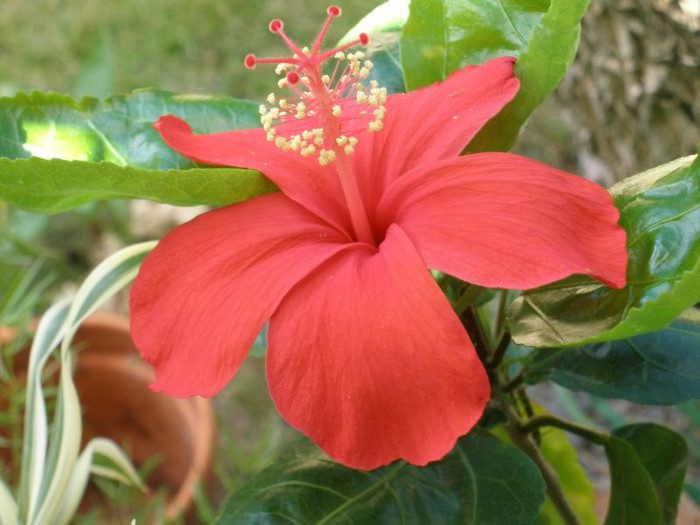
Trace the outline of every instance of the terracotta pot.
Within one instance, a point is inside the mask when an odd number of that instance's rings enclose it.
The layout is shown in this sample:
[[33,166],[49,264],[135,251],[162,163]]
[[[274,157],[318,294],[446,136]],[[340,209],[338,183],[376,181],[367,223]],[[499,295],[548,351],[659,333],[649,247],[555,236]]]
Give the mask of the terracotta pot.
[[[166,487],[168,493],[166,517],[171,519],[186,511],[192,502],[195,486],[200,482],[208,482],[211,473],[210,465],[215,436],[215,425],[211,401],[203,398],[175,399],[149,390],[148,386],[154,379],[152,369],[140,359],[130,338],[128,320],[119,316],[99,313],[89,317],[81,326],[74,339],[73,346],[79,353],[74,377],[83,412],[83,445],[95,436],[108,437],[120,444],[137,466],[157,455],[161,460],[147,480],[148,487],[155,488]],[[20,373],[26,366],[26,356],[16,369]]]

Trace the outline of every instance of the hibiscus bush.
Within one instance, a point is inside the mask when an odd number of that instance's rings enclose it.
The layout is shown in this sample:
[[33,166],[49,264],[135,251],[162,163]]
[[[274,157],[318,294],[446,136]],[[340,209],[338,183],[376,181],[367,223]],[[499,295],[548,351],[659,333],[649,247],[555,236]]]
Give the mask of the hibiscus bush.
[[593,486],[579,462],[578,451],[591,444],[609,464],[610,488],[606,524],[663,524],[675,522],[690,453],[684,436],[655,422],[621,424],[611,432],[564,418],[531,398],[532,386],[547,385],[645,405],[677,405],[700,398],[700,162],[695,153],[630,177],[607,189],[587,179],[510,152],[534,109],[557,87],[576,57],[581,21],[591,0],[388,0],[359,22],[339,43],[328,42],[327,31],[343,11],[336,5],[318,11],[320,30],[313,42],[296,42],[281,19],[272,20],[267,29],[280,40],[280,53],[271,59],[250,53],[241,66],[270,79],[270,90],[257,101],[145,89],[100,100],[37,92],[0,99],[0,198],[23,210],[49,214],[67,211],[96,200],[138,198],[179,206],[205,205],[213,208],[166,234],[143,261],[130,294],[131,334],[138,349],[157,374],[152,389],[173,397],[215,396],[233,379],[254,345],[265,357],[268,390],[280,415],[301,436],[229,494],[216,523],[595,523]]

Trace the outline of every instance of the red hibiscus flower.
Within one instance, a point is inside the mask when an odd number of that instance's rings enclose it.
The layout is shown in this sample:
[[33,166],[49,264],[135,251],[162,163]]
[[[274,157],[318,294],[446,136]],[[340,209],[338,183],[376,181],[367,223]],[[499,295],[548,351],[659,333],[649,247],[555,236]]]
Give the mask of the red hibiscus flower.
[[[263,129],[195,135],[184,121],[172,116],[162,117],[155,126],[173,149],[201,163],[257,169],[275,182],[281,191],[208,212],[170,232],[144,262],[131,294],[132,337],[144,358],[154,366],[157,378],[153,388],[175,396],[214,395],[234,376],[263,325],[269,320],[267,378],[271,395],[283,417],[337,460],[357,469],[372,469],[401,458],[419,466],[442,457],[477,423],[491,394],[487,375],[465,330],[427,269],[436,269],[484,287],[529,289],[575,274],[587,274],[615,288],[625,285],[625,233],[617,224],[618,214],[606,190],[588,181],[514,154],[488,153],[459,156],[467,143],[517,92],[519,84],[513,73],[514,58],[500,58],[458,71],[443,82],[411,93],[388,96],[376,83],[363,83],[372,68],[360,53],[344,53],[351,45],[368,44],[366,34],[345,47],[324,52],[319,48],[331,20],[341,12],[334,6],[313,48],[299,48],[285,34],[280,21],[272,21],[269,29],[283,38],[295,55],[291,58],[269,59],[246,58],[246,66],[274,62],[291,97],[279,99],[272,93],[261,110]],[[333,74],[323,75],[319,65],[328,59],[337,61]]]

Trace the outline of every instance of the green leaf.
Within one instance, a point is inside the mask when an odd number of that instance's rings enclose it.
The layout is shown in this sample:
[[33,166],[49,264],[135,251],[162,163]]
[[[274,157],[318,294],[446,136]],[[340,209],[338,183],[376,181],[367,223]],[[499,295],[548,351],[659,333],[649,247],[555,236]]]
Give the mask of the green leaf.
[[12,98],[0,98],[0,158],[0,189],[0,198],[25,209],[44,212],[64,211],[95,199],[140,197],[178,205],[210,204],[220,206],[274,190],[274,186],[259,173],[247,170],[220,168],[199,168],[167,146],[152,126],[161,115],[172,114],[184,118],[196,132],[204,133],[255,127],[259,124],[256,103],[221,97],[185,96],[154,90],[141,90],[126,96],[115,96],[101,101],[89,97],[77,102],[67,96],[50,93],[20,94]]
[[180,206],[203,205],[219,206],[243,200],[276,190],[275,186],[261,174],[250,170],[219,168],[206,168],[162,171],[119,166],[110,162],[86,162],[54,159],[50,160],[35,158],[12,160],[0,157],[0,199],[28,211],[47,213],[63,212],[95,200],[122,198],[141,198]]
[[606,452],[610,469],[611,482],[610,501],[607,515],[605,525],[662,525],[662,516],[654,485],[650,477],[634,447],[624,439],[612,437],[606,446]]
[[535,347],[561,346],[621,339],[663,328],[700,299],[700,160],[694,157],[686,157],[623,181],[610,190],[621,213],[620,224],[627,231],[629,260],[627,272],[627,286],[620,290],[613,290],[590,278],[577,276],[525,293],[511,304],[508,313],[509,325],[515,341],[520,344]]
[[526,380],[532,383],[548,379],[572,390],[582,390],[600,397],[624,399],[635,403],[661,405],[672,405],[700,397],[700,322],[684,317],[660,331],[611,342],[595,343],[578,347],[558,349],[543,349],[535,357],[528,368]]
[[253,477],[228,499],[216,524],[297,523],[376,523],[507,524],[515,525],[532,523],[544,498],[544,483],[535,465],[517,449],[481,432],[473,432],[460,441],[455,449],[443,460],[421,468],[401,462],[370,472],[355,471],[332,462],[310,445],[306,444]]
[[401,60],[408,89],[416,89],[444,79],[453,71],[500,56],[517,56],[516,76],[521,80],[521,88],[516,98],[476,136],[468,148],[469,152],[507,150],[513,145],[522,125],[531,113],[559,83],[575,56],[580,36],[580,21],[591,0],[475,0],[467,3],[459,0],[413,0],[401,41]]
[[390,93],[400,93],[405,91],[405,85],[402,68],[400,62],[400,36],[409,13],[409,0],[388,0],[374,9],[367,15],[340,40],[340,45],[356,38],[360,33],[365,32],[370,36],[370,45],[365,51],[368,58],[373,62],[374,66],[367,81],[375,80]]
[[680,497],[684,487],[684,482],[688,461],[688,447],[682,436],[663,426],[654,424],[635,424],[619,428],[614,431],[613,435],[624,440],[632,446],[639,457],[641,462],[652,481],[660,507],[662,518],[662,523],[668,524],[675,523]]

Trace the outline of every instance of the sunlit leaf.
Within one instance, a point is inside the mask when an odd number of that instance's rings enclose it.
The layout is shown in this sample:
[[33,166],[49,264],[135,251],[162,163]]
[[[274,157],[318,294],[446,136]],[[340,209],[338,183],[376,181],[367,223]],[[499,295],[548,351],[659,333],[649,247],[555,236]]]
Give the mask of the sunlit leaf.
[[239,201],[274,190],[274,186],[259,173],[250,170],[219,168],[200,168],[167,146],[152,125],[162,114],[174,114],[186,119],[196,132],[202,133],[256,127],[259,123],[256,103],[223,97],[185,96],[154,90],[141,90],[126,96],[115,96],[102,101],[88,97],[78,102],[64,95],[39,93],[19,94],[11,98],[0,98],[0,199],[31,211],[52,212],[64,211],[96,199],[140,197],[178,205],[221,205]]

